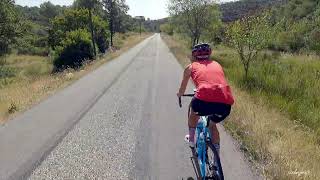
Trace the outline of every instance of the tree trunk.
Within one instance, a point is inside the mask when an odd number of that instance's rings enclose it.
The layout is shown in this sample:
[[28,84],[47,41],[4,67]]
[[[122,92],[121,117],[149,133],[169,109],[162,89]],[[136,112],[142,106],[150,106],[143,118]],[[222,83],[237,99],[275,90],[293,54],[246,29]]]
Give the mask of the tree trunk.
[[245,75],[245,80],[248,80],[249,66],[251,64],[247,63],[245,65],[244,63]]
[[114,29],[114,15],[113,2],[114,1],[110,0],[110,7],[109,22],[109,29],[111,37],[110,38],[110,46],[113,47],[113,43]]
[[111,35],[110,40],[110,46],[113,47],[113,34],[114,36],[113,29],[113,25],[111,24],[113,24],[111,20],[110,21],[110,26],[109,24],[110,28],[110,37]]
[[197,41],[197,39],[195,35],[193,35],[192,40],[192,48],[196,45]]
[[142,20],[140,20],[140,37],[141,35],[142,31],[141,33],[142,29]]
[[93,22],[92,15],[92,11],[93,10],[89,9],[90,24],[91,35],[93,48],[94,53],[94,57],[96,57],[96,51],[95,40],[94,31]]

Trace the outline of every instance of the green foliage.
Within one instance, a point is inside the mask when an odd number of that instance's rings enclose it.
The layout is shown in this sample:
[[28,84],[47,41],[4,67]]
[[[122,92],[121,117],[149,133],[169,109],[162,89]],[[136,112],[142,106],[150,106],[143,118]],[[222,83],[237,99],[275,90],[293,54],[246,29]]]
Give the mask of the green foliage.
[[227,30],[227,34],[229,41],[230,45],[236,49],[240,58],[242,64],[243,64],[245,72],[245,78],[249,77],[248,76],[249,70],[251,62],[257,59],[258,52],[267,47],[269,42],[271,39],[272,32],[269,25],[267,21],[268,16],[264,16],[260,17],[254,17],[244,18],[233,23]]
[[12,45],[12,49],[19,54],[39,55],[44,56],[48,55],[49,48],[48,43],[48,31],[50,24],[51,19],[61,14],[66,7],[62,7],[58,5],[54,5],[49,2],[45,2],[39,6],[41,7],[26,7],[28,6],[23,7],[18,5],[15,6],[24,18],[23,20],[26,25],[26,30],[21,37],[17,38],[17,42]]
[[203,35],[203,39],[207,39],[211,42],[215,44],[221,43],[223,41],[224,33],[224,28],[223,24],[221,20],[221,13],[218,8],[218,6],[211,6],[210,14],[211,20],[208,25],[205,29]]
[[13,46],[13,48],[17,53],[18,54],[25,54],[34,55],[45,56],[48,54],[48,50],[47,37],[46,32],[42,32],[41,27],[38,25],[28,21],[25,22],[26,26],[27,31],[24,33],[22,37],[18,38],[16,42]]
[[[95,31],[93,25],[93,11],[97,8],[95,7],[100,7],[98,6],[99,4],[101,8],[100,1],[96,0],[76,0],[73,5],[79,8],[84,8],[88,10],[89,21],[88,25],[91,33],[92,47],[93,45],[94,54],[96,57],[96,48]],[[100,36],[101,38],[101,35]]]
[[108,19],[109,23],[110,41],[110,45],[113,46],[113,37],[116,32],[126,32],[128,27],[127,25],[130,23],[134,22],[133,21],[130,16],[127,15],[129,8],[125,1],[126,0],[102,0],[103,5],[105,9],[106,15]]
[[25,19],[30,21],[34,23],[44,27],[48,27],[50,24],[50,20],[56,16],[60,15],[68,7],[64,6],[54,5],[50,2],[48,1],[49,2],[45,2],[38,7],[31,7],[25,6],[23,7],[19,5],[16,5],[16,7],[19,11],[23,15]]
[[270,9],[269,8],[274,6],[278,6],[285,3],[288,0],[242,0],[240,1],[234,1],[221,4],[220,7],[222,15],[222,21],[225,22],[232,22],[245,17],[251,16],[255,14],[259,14],[266,9]]
[[320,87],[320,57],[297,56],[284,55],[280,56],[277,54],[264,52],[258,58],[262,60],[253,62],[251,68],[252,68],[247,80],[245,80],[238,74],[243,73],[243,70],[239,68],[240,63],[237,59],[235,52],[231,50],[230,51],[219,49],[215,55],[214,59],[218,60],[222,64],[229,79],[237,84],[244,89],[249,91],[254,96],[265,97],[272,107],[278,108],[289,115],[291,119],[301,123],[320,133],[320,114],[318,113],[320,110],[320,100],[318,91]]
[[95,41],[97,44],[98,49],[100,53],[105,53],[108,48],[109,44],[110,33],[108,30],[108,23],[104,20],[98,17],[99,16],[95,16],[94,15],[93,20],[95,35]]
[[227,3],[220,5],[222,13],[222,19],[226,22],[231,22],[244,17],[253,16],[260,16],[266,11],[270,11],[269,23],[273,29],[273,39],[267,47],[273,50],[291,52],[293,53],[309,51],[313,51],[317,52],[317,43],[310,37],[315,37],[317,29],[319,29],[320,23],[320,2],[317,0],[248,0],[239,1]]
[[64,69],[69,67],[73,68],[77,68],[80,67],[85,60],[89,60],[93,58],[94,54],[92,47],[90,36],[90,33],[85,29],[80,29],[73,31],[69,32],[66,34],[66,38],[61,42],[61,47],[60,45],[57,49],[58,53],[58,58],[54,61],[54,65],[57,71],[58,70]]
[[161,32],[167,33],[168,34],[172,36],[174,33],[174,28],[172,24],[170,23],[165,23],[166,24],[162,24],[160,27]]
[[48,19],[49,20],[59,15],[60,13],[61,15],[62,8],[59,6],[57,6],[53,5],[49,0],[48,2],[44,2],[44,3],[40,5],[39,14],[44,17],[47,21],[46,23],[48,23]]
[[294,20],[298,20],[308,16],[314,11],[318,2],[314,0],[290,0],[286,6],[284,8],[283,15],[288,18],[286,19]]
[[310,49],[316,51],[320,56],[320,27],[317,29],[313,29],[315,30],[311,31],[308,37],[308,44],[310,45]]
[[306,50],[317,51],[317,43],[314,41],[317,39],[316,34],[318,27],[319,27],[318,20],[320,16],[320,9],[319,2],[312,0],[291,0],[286,4],[281,7],[276,7],[273,9],[274,15],[273,21],[280,22],[278,30],[274,32],[275,41],[271,42],[269,46],[270,47],[275,50],[285,51],[294,53],[302,50]]
[[[79,29],[85,29],[89,31],[91,30],[88,26],[89,22],[90,24],[90,19],[88,15],[88,10],[86,9],[69,9],[64,12],[64,14],[53,19],[52,24],[52,29],[49,30],[49,43],[51,47],[51,48],[55,49],[56,47],[61,46],[63,41],[66,37],[66,33],[69,32]],[[98,41],[98,47],[100,51],[101,52],[105,52],[107,46],[108,46],[107,42],[109,42],[107,40],[110,36],[108,32],[108,26],[107,22],[106,22],[98,16],[93,16],[93,25],[95,33],[95,39],[97,43]]]
[[98,5],[99,1],[97,0],[78,0],[74,1],[74,2],[73,6],[77,8],[93,9]]
[[173,23],[177,25],[181,32],[189,35],[191,39],[192,45],[193,46],[201,41],[201,36],[208,32],[212,31],[212,24],[219,21],[220,17],[220,13],[219,13],[215,3],[213,0],[170,0],[169,5],[169,11],[174,22]]
[[4,78],[8,78],[13,77],[17,74],[16,73],[14,69],[9,67],[4,67],[0,66],[0,79]]
[[56,17],[52,20],[52,29],[49,30],[49,44],[54,50],[56,46],[60,46],[62,42],[65,38],[66,36],[66,32],[75,31],[73,30],[82,29],[87,29],[89,21],[88,10],[84,9],[69,9],[65,11],[64,10],[64,14]]
[[17,37],[21,35],[24,30],[24,25],[21,20],[19,15],[14,5],[14,1],[10,0],[1,0],[0,3],[0,32],[0,58],[6,54],[10,52],[10,46],[15,42]]

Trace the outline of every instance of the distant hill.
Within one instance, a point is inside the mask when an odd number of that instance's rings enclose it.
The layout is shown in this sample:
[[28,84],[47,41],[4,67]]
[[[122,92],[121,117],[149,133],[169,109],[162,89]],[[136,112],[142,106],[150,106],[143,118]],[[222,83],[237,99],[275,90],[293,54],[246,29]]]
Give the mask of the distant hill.
[[240,1],[239,1],[224,3],[220,5],[220,9],[222,14],[222,21],[225,22],[231,22],[246,16],[255,14],[261,12],[261,10],[281,5],[289,1],[287,0],[242,0]]
[[145,27],[147,31],[154,32],[159,32],[160,30],[160,25],[163,24],[167,23],[169,19],[167,18],[162,18],[164,19],[152,20],[148,20],[144,22],[144,27]]

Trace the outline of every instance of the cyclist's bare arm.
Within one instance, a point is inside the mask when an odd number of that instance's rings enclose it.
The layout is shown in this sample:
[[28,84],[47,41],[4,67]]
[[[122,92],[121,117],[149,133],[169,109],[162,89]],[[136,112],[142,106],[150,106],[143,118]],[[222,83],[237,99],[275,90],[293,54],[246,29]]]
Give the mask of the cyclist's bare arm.
[[177,95],[179,97],[180,97],[184,94],[190,78],[191,74],[191,64],[189,65],[185,68],[183,75],[183,78],[178,92]]

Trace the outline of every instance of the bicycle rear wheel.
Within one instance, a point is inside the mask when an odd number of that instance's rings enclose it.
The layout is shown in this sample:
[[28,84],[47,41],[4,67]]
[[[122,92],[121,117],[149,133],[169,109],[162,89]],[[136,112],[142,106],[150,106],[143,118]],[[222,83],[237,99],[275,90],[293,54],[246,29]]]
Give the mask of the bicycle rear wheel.
[[[220,158],[216,149],[213,145],[212,143],[207,143],[208,147],[209,147],[207,150],[207,163],[206,161],[207,167],[207,171],[206,179],[220,180],[224,180],[224,176],[222,167],[221,163]],[[215,164],[215,159],[216,161],[216,167]]]

